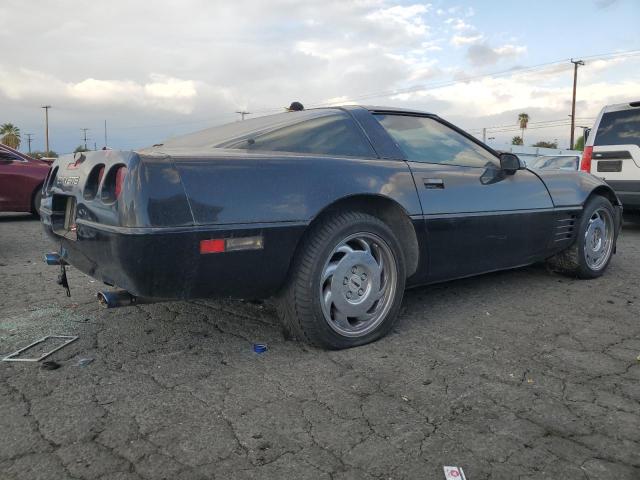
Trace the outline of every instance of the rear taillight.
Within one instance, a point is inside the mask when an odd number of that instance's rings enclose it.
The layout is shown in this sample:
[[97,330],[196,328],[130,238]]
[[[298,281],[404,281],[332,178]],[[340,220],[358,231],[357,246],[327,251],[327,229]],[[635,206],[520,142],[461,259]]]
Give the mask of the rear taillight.
[[580,166],[580,170],[590,173],[591,171],[592,156],[593,152],[593,147],[591,146],[586,146],[584,149],[583,155]]
[[117,199],[121,193],[123,184],[128,170],[126,166],[119,166],[116,172],[115,179],[115,186],[114,190],[115,198]]
[[[125,165],[118,164],[108,169],[102,171],[98,170],[98,166],[94,167],[96,180],[99,178],[97,177],[103,176],[101,191],[101,201],[108,204],[115,202],[122,192],[126,178],[128,170]],[[96,181],[96,186],[100,181]],[[105,167],[100,165],[101,169]]]

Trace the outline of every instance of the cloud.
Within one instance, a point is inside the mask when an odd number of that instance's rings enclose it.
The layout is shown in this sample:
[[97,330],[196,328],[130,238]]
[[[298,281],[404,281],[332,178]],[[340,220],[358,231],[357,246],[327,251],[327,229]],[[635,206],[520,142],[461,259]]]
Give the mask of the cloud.
[[515,58],[526,52],[526,47],[513,45],[509,44],[494,48],[485,43],[481,44],[473,44],[469,46],[466,56],[472,66],[478,66],[493,65],[506,58]]
[[481,34],[472,34],[470,35],[455,35],[451,38],[450,43],[455,46],[461,46],[471,44],[475,44],[484,40],[484,36]]
[[[237,120],[236,110],[247,109],[257,115],[271,112],[298,99],[306,105],[344,101],[370,93],[397,91],[425,83],[445,82],[451,79],[477,77],[478,71],[499,63],[502,70],[523,58],[527,48],[520,42],[517,22],[504,21],[499,31],[484,31],[472,25],[474,12],[471,8],[433,2],[437,7],[414,0],[307,0],[303,2],[289,0],[214,2],[207,0],[162,1],[149,5],[128,0],[111,0],[108,10],[98,2],[86,2],[80,10],[74,1],[4,0],[0,4],[0,36],[8,44],[20,37],[20,54],[0,57],[0,121],[12,121],[26,131],[41,132],[42,117],[41,104],[53,104],[51,124],[54,146],[62,151],[77,147],[79,127],[99,130],[107,118],[114,146],[132,146],[150,144],[193,129]],[[538,71],[512,76],[527,87],[507,94],[510,83],[501,84],[502,92],[486,93],[487,101],[474,105],[474,116],[512,105],[522,95],[524,109],[531,89],[548,96],[547,88],[566,88],[565,65],[555,71]],[[429,100],[427,107],[457,114],[464,111],[455,95],[467,102],[467,97],[452,88],[445,96],[378,97],[374,103],[410,102],[408,106]],[[634,71],[621,64],[610,70],[592,61],[580,69],[580,86],[606,78],[613,81],[625,74],[632,78]],[[29,18],[30,29],[38,35],[25,35],[23,25],[10,18]],[[534,31],[528,40],[531,50],[544,44]]]
[[619,0],[595,0],[594,2],[596,7],[601,9],[610,7],[611,6],[619,2],[617,1]]
[[66,82],[52,75],[29,69],[21,69],[14,71],[0,67],[0,93],[12,100],[17,101],[36,99],[55,98],[58,103],[67,102],[91,106],[116,105],[131,107],[135,106],[165,110],[186,114],[191,112],[198,93],[195,82],[151,73],[149,82],[141,83],[130,80],[106,80],[87,78],[77,82]]
[[375,23],[389,24],[401,28],[410,35],[423,35],[427,33],[428,28],[422,16],[430,9],[430,5],[418,4],[406,6],[397,5],[392,7],[377,10],[367,15],[366,18]]

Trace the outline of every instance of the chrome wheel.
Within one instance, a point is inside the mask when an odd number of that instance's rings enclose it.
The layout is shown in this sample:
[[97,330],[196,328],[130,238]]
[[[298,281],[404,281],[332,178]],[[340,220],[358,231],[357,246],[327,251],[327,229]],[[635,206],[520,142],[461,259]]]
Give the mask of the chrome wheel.
[[323,268],[319,294],[324,318],[332,329],[341,335],[349,337],[361,337],[371,332],[384,320],[392,305],[396,294],[398,279],[396,258],[387,243],[379,236],[369,233],[358,233],[349,236],[338,244],[330,254]]
[[607,263],[612,251],[614,239],[614,223],[612,215],[610,211],[604,208],[597,208],[590,217],[585,233],[584,250],[585,260],[589,268],[595,271],[602,269]]

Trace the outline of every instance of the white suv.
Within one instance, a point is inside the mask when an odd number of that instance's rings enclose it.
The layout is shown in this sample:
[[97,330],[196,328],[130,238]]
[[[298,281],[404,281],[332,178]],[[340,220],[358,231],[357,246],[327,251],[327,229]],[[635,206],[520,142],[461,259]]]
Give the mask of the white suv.
[[635,102],[605,106],[598,116],[586,142],[580,169],[593,174],[605,180],[616,192],[622,202],[625,212],[640,212],[640,101]]

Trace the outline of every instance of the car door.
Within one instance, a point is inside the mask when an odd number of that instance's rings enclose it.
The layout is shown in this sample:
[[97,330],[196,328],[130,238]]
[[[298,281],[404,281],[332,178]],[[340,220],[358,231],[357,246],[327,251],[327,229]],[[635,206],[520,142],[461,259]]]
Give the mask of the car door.
[[424,215],[427,241],[428,269],[425,276],[425,281],[437,281],[522,265],[537,260],[547,249],[553,226],[554,216],[552,200],[543,182],[531,171],[524,169],[509,173],[501,170],[499,158],[480,143],[436,117],[392,114],[377,114],[377,118],[403,153],[413,175]]
[[33,183],[29,175],[30,171],[29,162],[12,153],[2,149],[0,152],[0,210],[9,211],[24,211],[29,209],[31,197],[30,183]]

